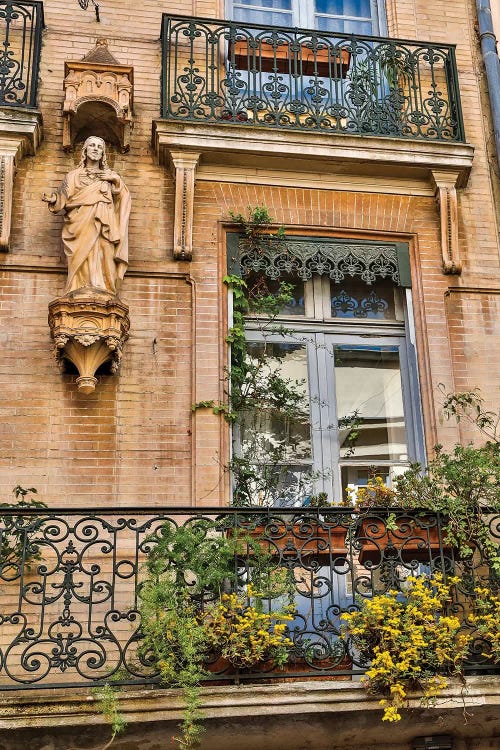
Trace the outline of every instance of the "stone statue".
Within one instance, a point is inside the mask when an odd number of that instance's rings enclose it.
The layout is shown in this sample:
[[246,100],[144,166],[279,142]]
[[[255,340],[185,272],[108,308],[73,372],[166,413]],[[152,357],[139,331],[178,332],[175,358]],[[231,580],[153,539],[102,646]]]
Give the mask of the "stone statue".
[[55,213],[64,211],[64,222],[62,238],[68,265],[68,277],[65,293],[88,287],[100,289],[116,295],[128,265],[128,225],[131,203],[129,191],[118,174],[109,169],[106,159],[105,142],[99,137],[91,136],[85,141],[79,166],[67,174],[58,191],[50,195],[42,194],[42,200],[46,201],[50,210]]

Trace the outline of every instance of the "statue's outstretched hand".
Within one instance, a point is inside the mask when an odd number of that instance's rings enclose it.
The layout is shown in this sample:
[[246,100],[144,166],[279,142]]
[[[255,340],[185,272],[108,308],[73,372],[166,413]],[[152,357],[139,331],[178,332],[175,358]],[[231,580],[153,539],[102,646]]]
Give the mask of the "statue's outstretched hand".
[[50,205],[55,204],[57,199],[57,194],[54,192],[49,195],[45,193],[42,193],[41,199]]

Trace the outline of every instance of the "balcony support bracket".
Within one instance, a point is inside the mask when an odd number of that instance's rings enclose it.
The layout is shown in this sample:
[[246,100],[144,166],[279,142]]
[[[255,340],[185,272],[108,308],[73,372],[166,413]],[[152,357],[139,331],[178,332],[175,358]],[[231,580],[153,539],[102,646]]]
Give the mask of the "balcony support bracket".
[[35,155],[42,137],[41,115],[37,112],[31,113],[21,112],[13,108],[1,108],[0,113],[0,251],[9,251],[12,219],[12,207],[14,183],[16,168],[23,157],[27,155]]
[[200,152],[191,151],[169,150],[169,157],[172,173],[175,183],[174,235],[173,254],[175,260],[191,260],[193,252],[193,229],[194,195],[196,175],[196,170],[199,160]]
[[460,259],[458,233],[458,212],[457,185],[460,175],[458,171],[442,171],[432,170],[432,176],[435,188],[435,192],[440,218],[440,225],[442,260],[443,273],[459,275],[462,270],[462,263]]

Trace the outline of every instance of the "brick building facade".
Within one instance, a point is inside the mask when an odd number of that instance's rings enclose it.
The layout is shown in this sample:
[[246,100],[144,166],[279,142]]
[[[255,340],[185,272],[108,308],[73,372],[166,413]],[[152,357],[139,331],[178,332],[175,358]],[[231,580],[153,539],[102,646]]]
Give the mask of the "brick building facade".
[[[230,503],[230,480],[224,468],[230,449],[229,426],[220,413],[190,407],[201,401],[223,401],[229,353],[225,339],[230,319],[230,300],[222,279],[227,271],[227,233],[236,230],[230,216],[257,206],[267,206],[276,227],[284,225],[288,236],[367,243],[399,243],[407,247],[411,279],[410,335],[418,364],[415,420],[423,424],[420,450],[430,456],[436,442],[449,446],[472,438],[468,424],[443,420],[439,383],[448,391],[478,388],[493,408],[498,397],[500,334],[499,173],[473,0],[387,0],[377,17],[379,36],[456,46],[456,64],[465,138],[380,132],[342,131],[341,116],[333,129],[253,126],[234,115],[202,120],[177,114],[161,100],[175,39],[161,37],[163,15],[225,20],[238,11],[218,0],[162,4],[151,0],[102,0],[99,23],[91,6],[83,11],[75,0],[45,0],[36,106],[26,107],[5,99],[0,102],[0,156],[12,154],[12,142],[26,137],[17,153],[11,200],[11,232],[0,258],[0,311],[2,319],[0,481],[5,502],[16,484],[34,488],[50,509],[225,507]],[[67,269],[61,243],[62,216],[49,214],[40,194],[55,191],[66,173],[78,164],[83,135],[100,134],[108,143],[108,161],[130,189],[129,266],[119,296],[129,309],[131,327],[118,374],[98,370],[96,391],[84,395],[77,390],[75,369],[56,367],[47,316],[49,302],[63,295]],[[453,709],[415,709],[394,738],[370,717],[378,706],[346,683],[319,682],[249,686],[208,688],[206,750],[217,745],[276,748],[410,748],[415,736],[455,735],[453,750],[491,750],[499,744],[498,677],[471,677],[472,703],[481,707],[468,725],[456,730],[459,687],[450,692]],[[0,711],[0,744],[4,749],[102,747],[109,734],[80,691],[15,693]],[[81,61],[103,38],[116,64],[133,67],[133,108],[129,150],[124,152],[101,110],[79,130],[76,114],[72,122],[72,148],[63,150],[65,63]],[[128,692],[124,709],[132,728],[115,747],[167,747],[180,706],[174,692]],[[184,233],[192,258],[175,257],[174,236]],[[4,198],[4,222],[10,198]]]

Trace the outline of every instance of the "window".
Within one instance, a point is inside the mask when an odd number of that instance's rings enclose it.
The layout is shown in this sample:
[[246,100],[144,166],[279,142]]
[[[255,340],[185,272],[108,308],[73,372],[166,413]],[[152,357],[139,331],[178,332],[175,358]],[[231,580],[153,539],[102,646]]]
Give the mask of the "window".
[[233,20],[252,23],[290,27],[314,28],[318,30],[351,34],[379,35],[386,28],[380,13],[382,9],[377,0],[234,0],[230,9],[230,16]]
[[[414,460],[424,460],[415,353],[412,333],[411,292],[409,288],[408,247],[403,244],[303,238],[287,238],[285,251],[281,248],[245,254],[245,249],[236,249],[237,235],[230,235],[230,258],[238,258],[240,271],[247,284],[250,311],[246,319],[247,356],[254,367],[257,394],[258,383],[271,382],[278,392],[275,401],[257,398],[240,419],[234,433],[235,457],[251,457],[263,482],[247,488],[247,496],[253,492],[257,503],[283,505],[309,504],[311,496],[326,493],[330,500],[340,501],[347,489],[365,484],[373,473],[383,476],[388,484]],[[293,284],[293,290],[273,320],[258,314],[252,301],[277,292],[282,282]],[[280,392],[284,409],[278,408]],[[286,406],[291,395],[292,409]]]

